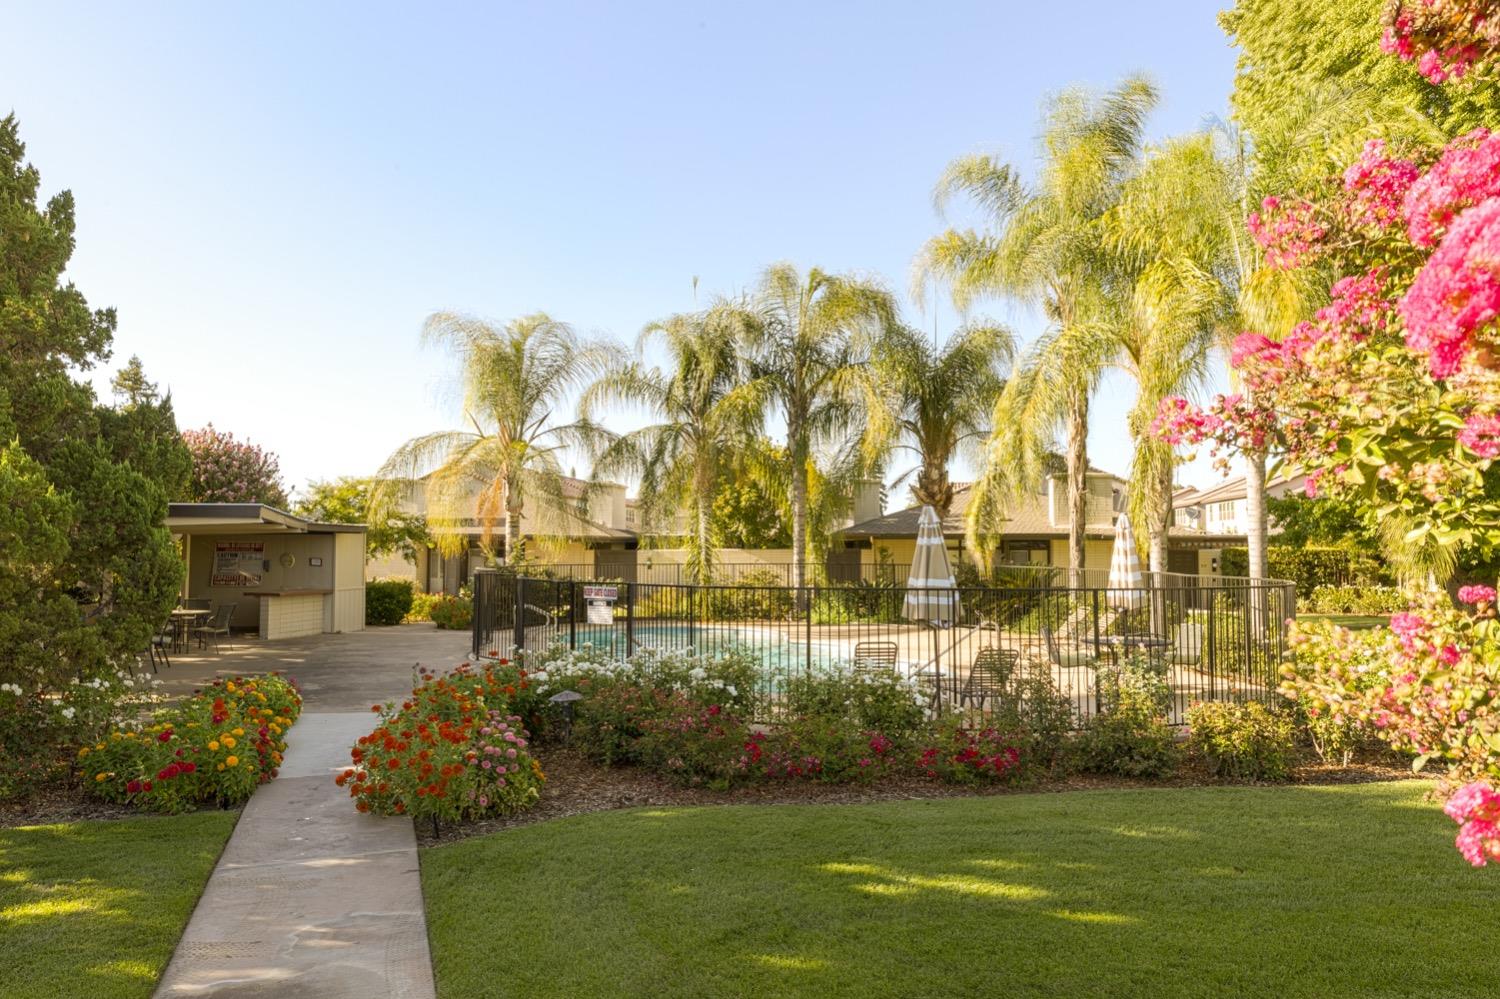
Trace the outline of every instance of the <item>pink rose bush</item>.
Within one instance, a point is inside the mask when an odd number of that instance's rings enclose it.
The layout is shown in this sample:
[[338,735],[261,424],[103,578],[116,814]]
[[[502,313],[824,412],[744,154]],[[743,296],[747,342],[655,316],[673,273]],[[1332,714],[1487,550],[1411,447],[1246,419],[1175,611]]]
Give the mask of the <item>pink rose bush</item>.
[[1500,861],[1500,792],[1484,782],[1476,781],[1463,787],[1451,797],[1445,808],[1446,814],[1461,826],[1456,839],[1456,846],[1463,857],[1476,867],[1485,866],[1489,860]]

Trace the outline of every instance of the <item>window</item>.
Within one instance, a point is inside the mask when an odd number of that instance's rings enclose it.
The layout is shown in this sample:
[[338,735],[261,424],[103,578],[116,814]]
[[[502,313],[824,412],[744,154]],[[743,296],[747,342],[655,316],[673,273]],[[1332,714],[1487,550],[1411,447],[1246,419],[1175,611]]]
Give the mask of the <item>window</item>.
[[1050,565],[1050,542],[1044,539],[1002,540],[1000,551],[1000,561],[1005,564],[1018,565]]

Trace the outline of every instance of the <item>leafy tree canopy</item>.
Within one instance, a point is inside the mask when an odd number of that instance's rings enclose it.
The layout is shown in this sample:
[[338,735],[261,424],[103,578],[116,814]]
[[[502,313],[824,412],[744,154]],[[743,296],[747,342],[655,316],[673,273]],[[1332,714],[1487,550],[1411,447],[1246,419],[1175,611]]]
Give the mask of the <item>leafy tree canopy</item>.
[[197,502],[256,502],[283,509],[289,504],[281,477],[277,455],[249,442],[236,439],[232,433],[220,432],[210,423],[205,429],[184,432],[182,437],[192,457],[192,469],[189,490],[190,499]]
[[324,523],[361,523],[366,525],[366,551],[368,556],[375,557],[396,552],[409,561],[414,561],[417,549],[428,545],[430,541],[424,518],[393,509],[385,504],[371,505],[375,484],[370,478],[342,477],[335,480],[311,482],[306,496],[299,501],[295,512],[301,516]]
[[164,620],[181,580],[181,562],[164,523],[168,498],[186,469],[169,403],[148,397],[144,373],[131,380],[138,398],[118,411],[99,405],[90,387],[72,376],[107,360],[116,320],[112,310],[91,310],[81,291],[62,278],[75,245],[74,199],[67,190],[38,205],[39,172],[27,162],[14,115],[0,119],[0,448],[0,682],[18,683],[28,693],[53,690],[72,679],[101,675],[135,657]]

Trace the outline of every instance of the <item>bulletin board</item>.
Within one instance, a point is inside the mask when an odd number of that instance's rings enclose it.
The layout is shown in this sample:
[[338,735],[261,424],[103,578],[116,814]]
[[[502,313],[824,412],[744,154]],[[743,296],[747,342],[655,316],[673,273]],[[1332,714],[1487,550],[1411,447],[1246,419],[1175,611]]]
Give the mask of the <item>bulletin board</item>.
[[236,586],[257,587],[261,585],[265,554],[263,542],[215,541],[213,569],[210,581],[211,586]]

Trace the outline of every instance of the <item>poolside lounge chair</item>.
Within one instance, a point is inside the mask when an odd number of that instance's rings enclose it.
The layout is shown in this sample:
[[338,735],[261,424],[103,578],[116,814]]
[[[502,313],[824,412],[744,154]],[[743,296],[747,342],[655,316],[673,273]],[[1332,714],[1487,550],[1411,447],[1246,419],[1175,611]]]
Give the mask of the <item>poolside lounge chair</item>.
[[883,672],[894,671],[897,663],[898,649],[897,643],[892,641],[862,641],[855,645],[853,655],[853,665],[856,672]]
[[959,701],[960,706],[973,703],[982,711],[989,698],[1002,699],[1011,692],[1013,679],[1020,664],[1020,654],[1017,650],[986,648],[979,651],[970,670],[968,678],[960,692]]

